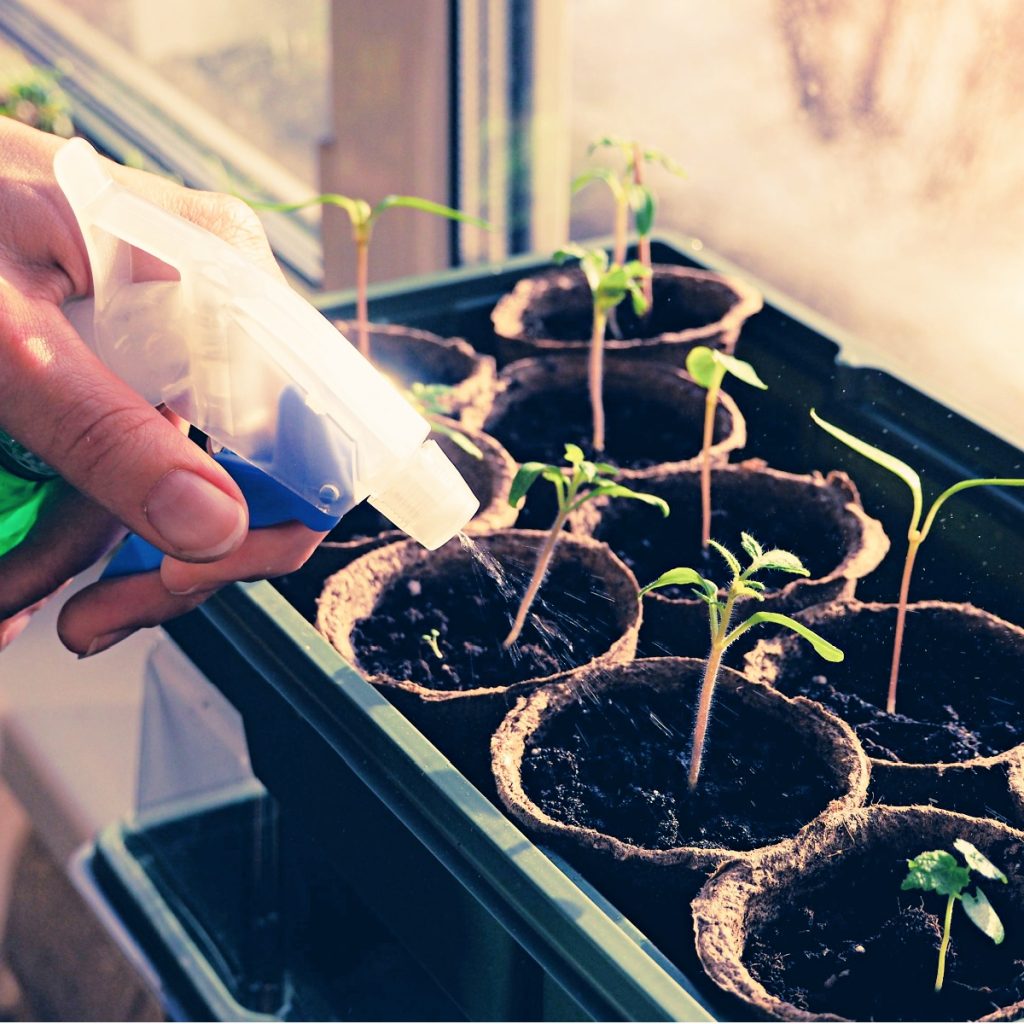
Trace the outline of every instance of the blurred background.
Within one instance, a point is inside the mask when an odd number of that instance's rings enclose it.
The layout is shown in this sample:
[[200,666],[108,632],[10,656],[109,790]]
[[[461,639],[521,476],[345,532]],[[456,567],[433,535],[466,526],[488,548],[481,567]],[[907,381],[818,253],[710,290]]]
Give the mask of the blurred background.
[[[1024,293],[1015,280],[1024,263],[1024,193],[1020,48],[1024,17],[1014,0],[729,0],[401,0],[177,0],[2,0],[0,30],[17,57],[55,70],[86,128],[102,121],[113,147],[197,185],[289,201],[332,190],[374,201],[390,191],[433,198],[486,218],[498,228],[487,234],[399,210],[380,224],[370,274],[376,282],[533,251],[549,252],[567,239],[606,235],[612,222],[606,190],[591,188],[570,199],[571,178],[593,161],[586,148],[597,136],[619,135],[662,150],[686,168],[686,179],[651,170],[660,203],[655,229],[688,235],[735,262],[742,271],[797,299],[851,333],[847,357],[885,366],[1005,437],[1020,438],[1018,409],[1024,400]],[[310,289],[350,288],[353,274],[348,225],[340,210],[266,216],[281,261]]]

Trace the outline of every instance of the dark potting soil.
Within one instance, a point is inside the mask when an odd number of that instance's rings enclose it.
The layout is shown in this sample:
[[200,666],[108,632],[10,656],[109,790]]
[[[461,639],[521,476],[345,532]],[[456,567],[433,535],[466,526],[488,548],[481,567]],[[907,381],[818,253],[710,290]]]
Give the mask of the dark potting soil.
[[[509,405],[502,415],[489,422],[487,431],[501,442],[517,461],[533,460],[559,464],[563,462],[566,443],[576,443],[592,458],[626,469],[645,469],[661,463],[687,460],[699,455],[702,441],[702,421],[685,410],[655,402],[633,390],[622,390],[606,385],[604,401],[606,416],[606,449],[598,454],[592,447],[592,412],[586,388],[544,391],[524,397]],[[716,417],[715,442],[723,439],[727,427],[727,414],[720,408]]]
[[[371,345],[372,360],[377,369],[407,387],[414,383],[433,384],[452,386],[465,379],[465,373],[460,373],[456,365],[456,356],[445,357],[445,353],[437,347],[428,345],[418,346],[415,340],[410,340],[407,348],[397,351],[390,345]],[[354,329],[351,336],[355,337]]]
[[776,687],[789,695],[801,694],[822,703],[853,727],[869,756],[883,760],[919,763],[954,762],[1001,753],[1024,741],[1024,645],[1009,632],[976,629],[968,618],[953,611],[943,613],[911,609],[907,616],[895,715],[885,711],[896,614],[895,608],[843,615],[816,627],[847,654],[843,663],[825,663],[797,646],[781,668]]
[[[407,573],[381,595],[372,615],[357,622],[351,640],[361,666],[371,674],[412,681],[437,690],[465,690],[480,687],[499,687],[581,666],[609,649],[620,634],[612,606],[597,579],[583,567],[567,559],[552,566],[517,644],[507,652],[502,646],[529,578],[531,566],[502,564],[505,572],[516,577],[510,588],[502,588],[468,556],[454,563],[459,572]],[[438,644],[444,658],[437,658],[422,636],[438,628]]]
[[[656,273],[653,279],[653,306],[650,315],[639,318],[634,312],[630,301],[624,300],[615,310],[619,337],[629,339],[650,339],[662,334],[702,327],[721,318],[736,299],[732,290],[715,282],[695,284],[688,282],[681,286],[675,278],[659,278]],[[554,302],[543,313],[527,309],[523,319],[523,332],[526,337],[567,341],[590,341],[593,317],[589,288],[581,287],[576,293],[580,302]]]
[[[847,541],[836,519],[836,502],[816,488],[782,485],[756,474],[729,474],[728,480],[713,476],[711,536],[738,556],[745,565],[748,560],[741,547],[741,532],[751,533],[764,547],[791,551],[799,557],[814,580],[831,574],[847,557]],[[644,585],[674,566],[691,566],[712,580],[725,582],[729,572],[720,555],[700,544],[701,517],[699,473],[647,485],[643,488],[666,499],[672,511],[666,519],[654,508],[638,502],[611,502],[606,509],[593,535],[610,546]],[[791,583],[797,576],[769,571],[757,577],[771,590]],[[690,587],[669,587],[658,592],[669,598],[691,598]]]
[[822,777],[820,757],[792,729],[775,727],[727,692],[716,698],[709,727],[700,782],[695,797],[688,792],[687,777],[693,722],[693,687],[663,693],[640,686],[587,696],[556,716],[525,752],[522,771],[524,791],[541,809],[558,821],[599,831],[641,847],[660,850],[683,846],[748,850],[792,836],[838,795],[838,788]]
[[[970,1021],[1024,998],[1024,916],[1013,909],[1001,884],[993,881],[982,887],[1005,924],[1007,939],[996,946],[970,922],[960,907],[954,908],[944,986],[940,993],[933,992],[947,899],[939,894],[899,890],[906,873],[906,858],[873,850],[872,854],[850,859],[831,876],[827,887],[786,899],[779,916],[748,938],[744,959],[751,972],[770,993],[808,1011],[834,1013],[853,1020]],[[985,851],[999,864],[1006,863],[990,851]],[[912,857],[929,846],[908,853]]]
[[327,542],[341,543],[372,538],[385,532],[395,530],[395,525],[368,503],[364,501],[345,514],[325,539]]

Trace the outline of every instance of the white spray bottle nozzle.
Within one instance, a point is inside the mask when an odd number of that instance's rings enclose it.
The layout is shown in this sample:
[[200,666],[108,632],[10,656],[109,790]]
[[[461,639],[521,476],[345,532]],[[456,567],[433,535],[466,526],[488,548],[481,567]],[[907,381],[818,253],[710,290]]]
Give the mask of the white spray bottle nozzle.
[[[55,174],[79,222],[89,252],[95,297],[90,319],[88,306],[80,307],[73,318],[102,361],[150,402],[163,404],[319,510],[338,517],[369,495],[408,518],[396,524],[415,538],[447,539],[463,528],[478,504],[455,468],[421,453],[430,427],[399,391],[349,344],[323,316],[278,277],[256,265],[219,237],[161,208],[118,184],[88,142],[74,138],[61,147],[55,159]],[[133,248],[147,252],[178,272],[180,281],[140,282],[133,280]],[[407,489],[421,496],[406,506],[396,498]]]

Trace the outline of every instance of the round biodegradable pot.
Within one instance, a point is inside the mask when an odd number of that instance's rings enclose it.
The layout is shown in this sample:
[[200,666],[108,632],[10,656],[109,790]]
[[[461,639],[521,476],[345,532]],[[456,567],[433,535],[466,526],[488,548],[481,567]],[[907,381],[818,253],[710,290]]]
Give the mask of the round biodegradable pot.
[[[468,547],[457,539],[431,553],[411,540],[389,545],[364,555],[327,580],[318,605],[317,627],[343,656],[359,670],[481,788],[492,791],[488,740],[517,697],[554,680],[575,680],[600,666],[633,658],[641,613],[635,577],[603,544],[566,533],[559,540],[546,577],[519,641],[509,651],[502,647],[545,535],[540,531],[508,530],[475,537]],[[440,659],[423,637],[436,630]]]
[[685,956],[685,949],[678,949],[686,903],[712,871],[729,859],[789,839],[812,821],[865,801],[869,765],[851,729],[812,701],[786,698],[724,667],[720,672],[696,795],[689,793],[687,778],[695,709],[705,663],[691,658],[642,659],[590,673],[585,687],[545,686],[522,698],[504,720],[492,740],[493,767],[499,798],[529,835],[562,854],[670,955]]
[[[711,475],[712,536],[748,564],[741,545],[741,532],[749,533],[765,547],[786,549],[797,555],[811,574],[808,578],[770,571],[757,577],[769,586],[762,603],[746,597],[737,601],[732,621],[737,625],[756,609],[786,613],[852,595],[857,580],[877,568],[890,546],[881,524],[865,513],[855,484],[843,473],[797,475],[773,469],[758,459],[714,468]],[[580,510],[573,527],[609,544],[645,585],[675,566],[690,566],[716,582],[728,577],[728,568],[714,549],[703,550],[700,543],[701,508],[699,468],[654,472],[643,481],[643,489],[666,499],[672,513],[666,519],[653,507],[634,501],[596,499]],[[641,656],[679,655],[705,657],[708,649],[708,616],[706,604],[687,587],[669,587],[646,594],[644,623],[639,648]],[[744,655],[770,627],[762,625],[744,635],[726,653],[727,663],[741,667]]]
[[[445,399],[449,414],[457,418],[464,409],[479,408],[485,414],[493,400],[496,377],[496,363],[493,357],[479,353],[465,340],[458,338],[443,338],[433,333],[398,324],[370,323],[369,327],[370,337],[370,359],[378,369],[405,388],[417,383],[444,385],[453,388]],[[357,346],[358,330],[354,321],[334,320],[334,324],[345,336],[353,346]]]
[[[575,355],[522,360],[500,371],[494,405],[482,423],[483,429],[497,438],[518,462],[535,461],[562,464],[566,442],[577,443],[591,458],[618,466],[620,479],[632,487],[656,470],[696,465],[701,450],[706,392],[682,371],[661,364],[606,362],[603,388],[606,417],[606,448],[599,454],[592,447],[592,414],[588,391],[587,361]],[[747,443],[745,421],[733,399],[722,392],[716,411],[711,456],[715,463],[726,462],[730,454]],[[544,528],[554,520],[554,500],[540,503],[531,491],[519,525]]]
[[[808,830],[799,840],[727,866],[709,881],[692,904],[697,951],[705,972],[726,993],[745,1004],[729,1019],[937,1021],[1016,1020],[1024,1013],[1024,833],[996,822],[925,807],[896,808],[882,805],[846,811]],[[947,898],[934,892],[900,891],[909,860],[926,851],[942,849],[962,860],[952,845],[959,837],[973,844],[1008,876],[1008,884],[974,878],[988,897],[1005,926],[1006,940],[997,947],[954,906],[943,991],[933,992]]]
[[873,763],[872,797],[887,804],[937,804],[963,813],[1001,816],[1017,823],[1024,823],[1024,690],[1024,629],[968,604],[928,601],[908,605],[895,714],[885,711],[897,605],[848,601],[804,611],[795,617],[820,632],[847,653],[843,663],[827,664],[814,657],[792,636],[777,636],[758,643],[747,658],[747,673],[789,695],[802,695],[818,701],[851,725]]
[[[744,322],[763,307],[761,294],[741,280],[712,272],[658,263],[652,269],[653,305],[650,315],[638,319],[627,300],[616,309],[620,338],[609,332],[605,344],[609,357],[654,360],[684,367],[688,351],[700,344],[732,353]],[[533,356],[587,352],[590,343],[593,312],[592,292],[580,268],[557,268],[519,281],[496,305],[491,316],[500,364]]]
[[[324,580],[366,552],[403,539],[407,536],[366,501],[350,511],[329,534],[300,569],[276,580],[275,584],[304,617],[314,622],[316,615],[316,602],[323,588]],[[471,535],[490,532],[510,527],[515,523],[519,511],[509,505],[507,499],[511,483],[518,467],[507,451],[496,440],[480,430],[474,430],[450,420],[449,425],[457,428],[476,445],[483,457],[477,458],[460,447],[449,437],[435,432],[432,437],[457,468],[480,503],[480,509],[464,530]]]

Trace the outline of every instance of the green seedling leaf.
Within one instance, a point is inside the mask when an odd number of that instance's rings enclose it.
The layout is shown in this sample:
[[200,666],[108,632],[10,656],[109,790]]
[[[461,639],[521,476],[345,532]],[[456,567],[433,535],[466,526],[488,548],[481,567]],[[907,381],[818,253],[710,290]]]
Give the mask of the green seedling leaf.
[[469,437],[456,427],[439,422],[435,419],[430,419],[431,430],[448,438],[459,448],[474,458],[481,460],[484,458],[484,453]]
[[976,888],[973,894],[964,892],[960,898],[965,911],[972,922],[997,945],[1001,944],[1005,937],[1005,929],[998,915],[983,891]]
[[770,549],[757,556],[746,571],[745,575],[749,575],[766,570],[775,570],[806,577],[810,575],[809,571],[803,566],[799,558],[790,552],[779,549]]
[[429,633],[421,635],[421,639],[429,646],[432,652],[438,659],[443,661],[444,657],[439,644],[440,631],[436,627],[431,629]]
[[565,446],[565,458],[566,462],[573,466],[578,466],[585,462],[585,455],[582,449],[577,444],[567,443]]
[[409,208],[436,215],[455,221],[466,223],[487,230],[492,230],[492,226],[486,221],[443,204],[413,196],[399,195],[387,195],[373,209],[372,217],[377,217],[385,210],[391,208]]
[[637,500],[643,503],[650,505],[659,509],[664,517],[670,516],[670,508],[667,502],[658,496],[643,492],[639,492],[620,484],[609,482],[599,482],[594,491],[594,495],[605,495],[611,497],[618,497]]
[[702,387],[708,390],[719,385],[727,372],[747,384],[760,389],[767,389],[767,385],[761,379],[751,364],[706,346],[696,346],[687,355],[686,368],[691,377]]
[[529,490],[540,475],[550,468],[547,464],[536,462],[526,462],[520,466],[510,486],[508,502],[512,507],[519,507]]
[[730,355],[720,352],[716,352],[717,359],[727,372],[749,385],[767,391],[767,386],[761,379],[751,364]]
[[718,591],[714,583],[700,575],[696,570],[686,567],[678,567],[667,571],[650,583],[642,587],[639,592],[641,596],[653,590],[673,585],[685,585],[694,584],[702,588],[713,600]]
[[958,897],[970,882],[970,872],[968,868],[961,866],[949,852],[944,850],[925,851],[907,862],[909,870],[901,885],[901,890],[915,890],[933,891],[946,896]]
[[763,547],[753,536],[745,532],[741,532],[741,544],[744,550],[753,562],[763,554]]
[[820,657],[829,662],[837,663],[844,661],[844,652],[826,640],[813,630],[787,615],[762,610],[753,614],[732,632],[726,640],[729,645],[743,633],[755,626],[766,622],[787,627],[809,642]]
[[1005,874],[999,869],[972,844],[966,840],[959,838],[954,841],[954,847],[964,858],[969,868],[986,879],[997,881],[1007,884],[1008,880]]
[[634,214],[634,221],[636,229],[639,235],[646,236],[652,231],[655,213],[655,202],[653,194],[650,189],[643,185],[633,184],[629,192],[629,202]]
[[921,481],[917,472],[908,465],[895,457],[841,429],[820,417],[813,408],[809,411],[811,419],[823,429],[855,451],[891,472],[904,481],[913,494],[914,509],[911,528],[915,530],[920,520],[923,502]]
[[709,543],[720,555],[725,560],[735,579],[740,577],[742,573],[742,568],[739,561],[732,552],[731,552],[720,543],[710,538]]

